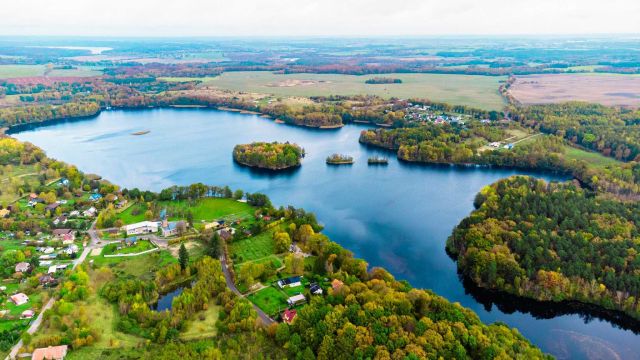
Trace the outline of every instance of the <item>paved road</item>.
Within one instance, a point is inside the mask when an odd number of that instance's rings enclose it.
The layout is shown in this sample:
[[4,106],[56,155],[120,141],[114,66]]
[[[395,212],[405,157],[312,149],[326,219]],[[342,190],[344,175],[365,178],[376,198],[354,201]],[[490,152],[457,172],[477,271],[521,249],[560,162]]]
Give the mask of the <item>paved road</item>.
[[[228,265],[226,259],[226,255],[222,254],[220,257],[223,272],[227,285],[227,287],[233,291],[237,296],[243,297],[242,293],[238,290],[234,283],[232,276],[228,269]],[[252,304],[258,315],[262,321],[265,325],[269,325],[276,322],[276,321],[271,318],[258,307],[252,303]]]

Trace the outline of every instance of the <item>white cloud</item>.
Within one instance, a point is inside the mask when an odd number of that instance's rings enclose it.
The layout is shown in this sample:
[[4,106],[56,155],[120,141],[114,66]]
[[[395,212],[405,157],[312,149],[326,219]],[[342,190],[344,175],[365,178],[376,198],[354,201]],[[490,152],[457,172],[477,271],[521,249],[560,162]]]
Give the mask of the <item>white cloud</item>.
[[93,35],[184,36],[193,35],[216,36],[278,35],[293,36],[316,35],[430,35],[453,34],[553,34],[640,33],[640,0],[485,0],[324,0],[316,1],[294,0],[186,0],[161,2],[157,0],[18,0],[5,2],[0,7],[0,35]]

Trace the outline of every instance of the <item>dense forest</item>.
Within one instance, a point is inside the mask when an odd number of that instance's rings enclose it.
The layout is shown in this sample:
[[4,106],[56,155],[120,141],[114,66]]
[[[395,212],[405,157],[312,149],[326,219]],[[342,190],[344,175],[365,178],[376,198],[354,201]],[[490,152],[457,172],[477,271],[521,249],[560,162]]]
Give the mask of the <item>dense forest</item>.
[[272,142],[274,143],[259,142],[255,142],[250,144],[244,144],[236,145],[233,150],[233,157],[236,162],[247,166],[273,170],[280,170],[301,165],[301,160],[304,156],[304,150],[296,144]]
[[640,110],[634,110],[604,106],[596,104],[575,102],[558,104],[526,106],[526,107],[514,107],[510,110],[513,118],[528,126],[536,128],[543,132],[560,136],[575,144],[586,148],[623,161],[640,160]]
[[511,177],[484,188],[477,196],[475,202],[476,210],[459,224],[447,242],[447,250],[458,259],[458,268],[480,286],[545,301],[575,300],[601,306],[607,309],[622,311],[640,320],[640,305],[637,298],[640,293],[640,259],[637,255],[640,251],[639,239],[640,205],[636,202],[627,203],[599,198],[573,183],[548,183],[528,177]]

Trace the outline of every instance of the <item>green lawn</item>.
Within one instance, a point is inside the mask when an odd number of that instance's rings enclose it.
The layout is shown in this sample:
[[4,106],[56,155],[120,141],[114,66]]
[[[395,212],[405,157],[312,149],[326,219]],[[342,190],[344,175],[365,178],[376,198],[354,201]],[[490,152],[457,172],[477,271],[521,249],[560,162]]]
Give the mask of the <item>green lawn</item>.
[[[507,77],[446,74],[388,74],[384,76],[402,79],[402,84],[365,84],[365,81],[374,75],[310,74],[274,74],[270,72],[225,72],[221,76],[210,78],[199,78],[204,84],[230,90],[286,96],[352,95],[361,94],[378,95],[387,98],[391,97],[408,98],[426,98],[436,101],[472,106],[489,110],[499,110],[506,104],[498,92],[499,83]],[[299,84],[300,80],[308,80],[303,84]],[[184,81],[184,77],[177,79]]]
[[[126,209],[117,215],[117,218],[121,220],[125,225],[145,221],[145,213],[147,210],[146,204],[142,203],[137,203],[130,206]],[[134,215],[134,211],[137,211],[138,213]]]
[[169,201],[161,202],[160,206],[166,207],[170,213],[176,214],[169,220],[184,219],[182,215],[189,211],[192,213],[194,222],[209,221],[222,219],[233,220],[247,218],[253,216],[254,209],[248,204],[231,199],[223,198],[205,198],[194,202],[182,201]]
[[269,256],[275,253],[275,244],[273,240],[273,231],[266,231],[257,235],[244,239],[234,241],[228,244],[231,257],[236,264],[259,259]]
[[44,74],[45,69],[45,65],[0,65],[0,79],[7,78],[25,77],[40,76]]
[[215,337],[217,333],[216,323],[218,319],[221,307],[210,303],[207,310],[200,313],[196,314],[194,318],[186,322],[184,330],[180,333],[180,339],[187,341]]
[[287,297],[281,292],[273,287],[268,287],[246,297],[255,304],[266,313],[272,316],[285,309],[288,308]]
[[[103,255],[118,254],[128,254],[137,253],[149,250],[156,248],[150,241],[144,240],[139,240],[135,244],[131,246],[127,246],[119,244],[110,244],[104,247],[102,253]],[[117,250],[118,245],[123,247],[119,250]]]
[[570,159],[581,160],[585,161],[596,168],[604,168],[608,166],[614,166],[620,164],[620,162],[613,158],[605,156],[599,153],[585,150],[581,149],[571,146],[567,145],[565,152],[566,157]]
[[170,252],[162,250],[134,257],[122,257],[106,258],[102,255],[88,258],[94,261],[94,267],[108,266],[111,267],[114,273],[119,276],[131,276],[150,280],[154,278],[154,273],[161,268],[169,264],[176,263],[177,259],[172,256]]

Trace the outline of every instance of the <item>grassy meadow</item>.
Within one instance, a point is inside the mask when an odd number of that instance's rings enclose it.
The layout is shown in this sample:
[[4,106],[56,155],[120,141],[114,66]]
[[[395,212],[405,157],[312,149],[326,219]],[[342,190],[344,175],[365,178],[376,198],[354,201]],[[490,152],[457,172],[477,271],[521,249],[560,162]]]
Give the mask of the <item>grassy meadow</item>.
[[335,74],[274,74],[270,72],[226,72],[217,77],[193,78],[164,78],[168,81],[202,80],[204,84],[224,89],[239,91],[271,94],[279,96],[307,96],[368,94],[381,96],[387,98],[391,97],[408,98],[423,98],[455,104],[472,106],[484,109],[497,110],[501,109],[505,104],[498,92],[499,82],[506,77],[499,77],[444,74],[384,74],[385,77],[398,78],[402,80],[402,84],[365,84],[365,80],[380,75],[364,75],[360,76]]

